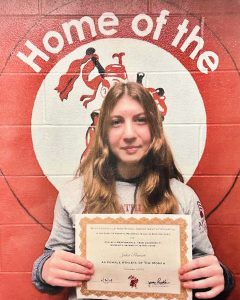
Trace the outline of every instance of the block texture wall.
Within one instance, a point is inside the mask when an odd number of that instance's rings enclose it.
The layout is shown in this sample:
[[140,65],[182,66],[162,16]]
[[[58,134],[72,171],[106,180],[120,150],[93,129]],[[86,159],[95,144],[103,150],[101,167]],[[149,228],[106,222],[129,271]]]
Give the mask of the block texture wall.
[[[75,57],[82,59],[87,48],[94,47],[103,65],[107,65],[119,77],[115,67],[124,69],[131,80],[135,80],[137,72],[145,72],[144,84],[149,87],[164,87],[167,109],[164,124],[182,170],[189,185],[193,187],[201,199],[207,218],[209,234],[217,255],[235,274],[236,286],[228,300],[240,300],[240,265],[239,261],[240,241],[240,182],[239,178],[240,158],[240,103],[240,55],[240,2],[236,0],[214,0],[210,1],[186,0],[161,1],[149,0],[118,1],[36,0],[0,0],[0,31],[1,35],[0,56],[0,170],[0,299],[34,300],[39,299],[67,299],[67,292],[54,296],[41,294],[31,285],[31,270],[33,262],[40,254],[49,235],[58,188],[71,177],[86,146],[85,136],[92,123],[91,114],[100,105],[95,98],[88,104],[78,100],[84,93],[92,94],[98,87],[90,87],[90,78],[84,79],[83,71],[76,82],[80,88],[70,91],[68,100],[61,101],[55,89],[61,77]],[[90,16],[82,26],[82,32],[77,32],[76,27],[66,34],[63,24],[69,24],[70,20],[81,20],[85,16]],[[196,49],[197,41],[183,45],[196,27],[200,49]],[[174,42],[183,20],[187,20],[187,31]],[[167,22],[160,27],[160,15],[163,10],[168,11]],[[109,19],[99,19],[104,13],[108,13]],[[112,54],[124,52],[122,59],[118,55],[112,58]],[[91,79],[100,75],[94,70]],[[68,56],[79,48],[79,53]],[[92,22],[92,32],[87,21]],[[110,18],[114,23],[106,25]]]

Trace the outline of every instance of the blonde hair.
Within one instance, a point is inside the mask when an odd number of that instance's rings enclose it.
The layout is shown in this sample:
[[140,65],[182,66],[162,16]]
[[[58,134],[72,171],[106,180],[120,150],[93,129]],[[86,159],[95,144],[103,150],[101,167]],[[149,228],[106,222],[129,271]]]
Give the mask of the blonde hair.
[[155,102],[150,93],[140,84],[133,82],[126,83],[117,83],[110,89],[103,102],[100,113],[99,120],[97,125],[95,141],[87,157],[82,161],[77,172],[78,176],[83,176],[84,190],[86,202],[86,207],[85,212],[90,213],[116,213],[123,212],[116,193],[116,159],[109,148],[108,141],[108,131],[110,120],[110,115],[117,102],[126,94],[138,102],[144,109],[152,137],[152,141],[147,154],[143,159],[144,171],[138,185],[138,194],[139,200],[143,209],[141,213],[164,213],[169,214],[178,212],[178,203],[171,190],[170,185],[170,179],[173,178],[183,181],[183,177],[177,169],[175,165],[171,151],[164,136],[161,116],[158,110]]

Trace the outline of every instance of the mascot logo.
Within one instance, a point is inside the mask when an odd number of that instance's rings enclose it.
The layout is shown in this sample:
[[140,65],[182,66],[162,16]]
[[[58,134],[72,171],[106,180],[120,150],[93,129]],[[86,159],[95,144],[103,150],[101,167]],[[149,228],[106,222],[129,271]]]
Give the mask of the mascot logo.
[[116,82],[136,81],[144,86],[153,96],[164,122],[164,131],[174,153],[178,167],[183,172],[185,179],[189,179],[195,171],[204,149],[206,136],[206,114],[202,98],[197,86],[188,70],[173,56],[168,52],[157,46],[148,42],[130,38],[115,38],[113,39],[100,39],[77,48],[58,61],[46,76],[39,89],[34,104],[32,116],[32,137],[35,153],[44,173],[56,188],[73,176],[82,158],[87,155],[95,135],[95,127],[97,123],[102,102],[109,88]]
[[[111,86],[114,82],[126,81],[128,78],[125,66],[123,64],[123,60],[124,52],[114,53],[111,58],[118,58],[118,63],[109,65],[104,68],[99,61],[99,57],[95,52],[97,51],[93,48],[88,48],[84,57],[80,59],[73,61],[70,65],[66,73],[60,77],[59,83],[56,88],[62,101],[68,99],[69,93],[73,90],[74,84],[78,77],[81,76],[84,83],[87,87],[91,89],[91,94],[85,95],[81,95],[80,100],[85,108],[87,108],[88,103],[94,101],[99,90],[102,97],[104,97]],[[151,94],[156,103],[162,117],[163,119],[168,109],[165,103],[166,96],[165,98],[163,88],[153,88],[149,87],[147,89]],[[99,110],[94,110],[91,114],[92,123],[90,125],[87,130],[86,137],[86,148],[82,155],[82,157],[86,156],[89,150],[89,147],[93,142],[95,134],[95,127],[97,123],[99,115]],[[137,75],[136,81],[141,84],[145,74],[140,71]],[[91,75],[95,68],[98,70],[99,75],[97,75],[91,79]],[[79,87],[80,91],[81,87]]]

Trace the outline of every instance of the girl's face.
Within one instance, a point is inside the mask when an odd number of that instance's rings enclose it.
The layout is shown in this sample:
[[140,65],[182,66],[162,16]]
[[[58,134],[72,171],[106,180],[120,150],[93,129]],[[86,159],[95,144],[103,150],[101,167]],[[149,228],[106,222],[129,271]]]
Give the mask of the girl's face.
[[138,166],[140,161],[147,153],[152,140],[148,122],[143,107],[135,100],[128,95],[124,95],[123,97],[119,99],[116,105],[113,109],[110,115],[110,123],[108,133],[108,140],[110,148],[113,153],[117,159],[117,166],[123,168],[131,168],[134,166]]

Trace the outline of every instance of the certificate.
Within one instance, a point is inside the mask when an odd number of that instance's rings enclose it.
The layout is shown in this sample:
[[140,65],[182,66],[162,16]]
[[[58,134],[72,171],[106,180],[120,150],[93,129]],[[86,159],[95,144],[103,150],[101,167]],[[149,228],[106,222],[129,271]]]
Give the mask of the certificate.
[[125,214],[92,214],[86,215],[76,215],[76,253],[88,259],[94,264],[95,272],[90,281],[83,282],[82,286],[77,289],[77,297],[87,299],[135,299],[188,300],[192,299],[191,292],[182,287],[178,277],[178,270],[181,265],[189,261],[192,255],[191,220],[190,216],[184,215],[138,214],[133,215]]

